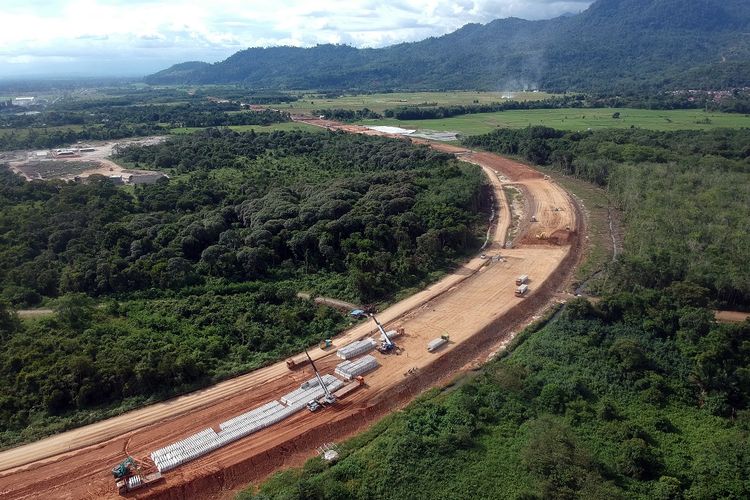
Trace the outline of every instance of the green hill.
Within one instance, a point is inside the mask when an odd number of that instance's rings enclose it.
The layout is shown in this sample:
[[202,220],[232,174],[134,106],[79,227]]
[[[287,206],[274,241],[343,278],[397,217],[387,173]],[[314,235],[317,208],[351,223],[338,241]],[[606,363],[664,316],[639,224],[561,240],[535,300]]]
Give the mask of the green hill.
[[361,49],[340,45],[321,45],[310,48],[287,47],[249,48],[215,64],[183,63],[147,77],[145,82],[153,84],[205,84],[238,83],[254,87],[288,89],[327,88],[398,89],[498,89],[528,87],[550,90],[599,90],[610,91],[704,87],[719,88],[750,86],[750,4],[742,0],[599,0],[582,13],[543,21],[529,21],[513,18],[492,21],[486,25],[469,24],[445,36],[378,49]]

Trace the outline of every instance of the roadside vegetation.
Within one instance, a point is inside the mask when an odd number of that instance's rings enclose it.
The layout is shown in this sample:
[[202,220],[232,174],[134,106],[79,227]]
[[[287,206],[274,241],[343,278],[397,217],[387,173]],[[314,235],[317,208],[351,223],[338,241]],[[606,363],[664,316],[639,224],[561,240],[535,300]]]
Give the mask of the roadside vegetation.
[[[430,391],[402,411],[385,418],[368,431],[340,445],[341,459],[332,466],[315,457],[300,468],[279,472],[260,486],[239,494],[241,499],[352,498],[465,498],[468,490],[477,498],[664,498],[744,498],[750,494],[747,470],[750,453],[750,349],[750,323],[717,324],[711,307],[750,308],[746,285],[747,236],[742,233],[750,205],[747,131],[682,132],[604,131],[574,134],[539,127],[504,131],[467,139],[466,144],[516,156],[605,188],[609,199],[623,210],[625,229],[624,253],[599,278],[600,300],[594,305],[584,298],[573,299],[549,325],[521,333],[502,357],[441,390]],[[587,205],[606,203],[598,190],[593,197],[579,186],[577,191]],[[607,260],[595,255],[593,259],[600,267]]]
[[[344,316],[295,297],[299,289],[364,303],[388,300],[402,289],[430,281],[480,244],[483,176],[477,167],[456,162],[450,156],[397,140],[332,133],[279,132],[260,134],[211,129],[188,136],[177,136],[162,144],[124,149],[119,161],[168,172],[172,178],[126,192],[102,177],[83,184],[49,181],[27,182],[3,168],[0,189],[0,284],[3,301],[0,334],[0,447],[18,443],[254,369],[336,333],[346,325]],[[10,309],[46,304],[57,310],[55,316],[19,322]]]

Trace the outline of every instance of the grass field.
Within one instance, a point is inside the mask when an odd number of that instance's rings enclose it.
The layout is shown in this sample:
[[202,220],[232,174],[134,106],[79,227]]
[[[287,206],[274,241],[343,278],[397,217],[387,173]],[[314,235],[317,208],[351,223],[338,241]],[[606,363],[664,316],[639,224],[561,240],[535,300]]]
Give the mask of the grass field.
[[[673,130],[698,129],[703,130],[726,127],[733,128],[750,127],[750,115],[707,112],[699,110],[650,110],[623,108],[619,109],[607,108],[593,109],[566,108],[566,109],[532,110],[516,110],[494,113],[472,114],[443,119],[403,121],[394,119],[372,120],[362,121],[362,125],[390,125],[413,129],[458,132],[465,135],[473,135],[486,133],[496,128],[521,128],[533,125],[542,125],[564,130],[585,130],[589,129],[638,127],[655,130]],[[615,111],[620,113],[620,119],[612,118]]]
[[336,108],[345,109],[358,109],[367,108],[381,113],[386,109],[402,106],[426,103],[436,103],[443,106],[447,105],[501,102],[507,100],[509,96],[518,101],[537,100],[549,98],[551,94],[539,92],[473,92],[458,91],[454,92],[432,92],[390,93],[352,96],[347,95],[332,99],[318,98],[316,94],[305,94],[303,99],[292,103],[273,105],[273,109],[305,111]]
[[[285,131],[292,130],[299,130],[317,132],[321,132],[325,130],[321,128],[303,123],[290,122],[278,123],[267,126],[253,125],[241,125],[225,127],[238,132],[246,132],[254,129],[257,132],[271,132],[279,130]],[[184,127],[182,128],[176,128],[169,130],[169,134],[188,134],[204,129],[200,127]]]

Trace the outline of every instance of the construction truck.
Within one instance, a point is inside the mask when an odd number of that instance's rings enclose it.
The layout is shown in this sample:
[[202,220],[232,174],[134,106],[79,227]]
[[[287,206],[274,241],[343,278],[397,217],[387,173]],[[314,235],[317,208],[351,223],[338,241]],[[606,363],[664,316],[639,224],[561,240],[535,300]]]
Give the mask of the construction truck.
[[515,279],[515,284],[518,286],[527,283],[528,279],[528,275],[524,274]]
[[528,291],[528,285],[526,284],[522,284],[516,288],[515,292],[515,296],[519,297],[523,297]]
[[309,364],[309,360],[306,358],[289,358],[286,360],[286,364],[288,368],[288,369],[293,370],[302,366]]
[[347,396],[353,392],[364,386],[364,378],[360,375],[355,378],[354,380],[337,391],[334,395],[337,399],[341,399]]
[[156,472],[149,474],[144,474],[138,462],[132,457],[128,456],[125,460],[115,466],[111,471],[116,482],[116,487],[119,495],[124,495],[132,490],[139,489],[162,480],[163,478],[161,472]]
[[310,412],[314,412],[321,408],[322,405],[330,405],[336,403],[336,397],[329,391],[327,386],[324,382],[307,350],[305,350],[306,356],[314,371],[319,384],[324,389],[324,397],[320,400],[312,400],[307,403],[307,408]]
[[380,331],[382,340],[378,351],[384,354],[390,353],[396,351],[396,344],[391,340],[391,336],[387,333],[381,324],[372,313],[371,316],[375,322],[379,331]]
[[321,341],[319,345],[320,349],[325,350],[333,346],[332,341],[331,339],[326,339],[322,341]]

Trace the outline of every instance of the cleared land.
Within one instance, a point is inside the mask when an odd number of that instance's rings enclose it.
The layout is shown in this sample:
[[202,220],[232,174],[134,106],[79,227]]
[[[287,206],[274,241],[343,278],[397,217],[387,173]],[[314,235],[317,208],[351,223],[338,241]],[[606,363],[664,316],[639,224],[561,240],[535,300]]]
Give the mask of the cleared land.
[[295,112],[334,108],[355,110],[365,108],[381,113],[386,109],[424,104],[436,104],[440,106],[456,105],[485,104],[510,100],[522,101],[547,99],[553,95],[541,92],[473,92],[457,91],[455,92],[408,92],[380,93],[365,95],[346,95],[334,98],[322,98],[317,94],[307,93],[299,100],[292,103],[276,104],[269,106],[275,109],[285,110]]
[[[541,125],[563,130],[580,131],[591,129],[636,127],[654,130],[707,130],[726,127],[731,128],[750,127],[750,115],[707,112],[699,110],[651,110],[624,108],[610,108],[590,109],[567,108],[563,109],[515,110],[493,113],[484,113],[464,115],[444,119],[403,121],[393,119],[371,120],[360,122],[364,125],[382,125],[397,126],[410,129],[458,132],[465,135],[474,135],[486,133],[498,128],[523,128],[528,126]],[[615,112],[620,112],[620,118],[612,118]]]
[[[528,167],[489,153],[475,153],[445,145],[435,145],[440,150],[456,153],[459,158],[481,165],[493,184],[500,223],[492,226],[490,246],[484,251],[490,259],[474,258],[442,280],[378,314],[387,328],[403,327],[407,334],[398,340],[401,355],[376,355],[382,367],[366,377],[366,386],[329,408],[315,413],[302,412],[282,422],[218,450],[166,474],[166,481],[143,492],[151,498],[201,498],[263,477],[279,467],[294,464],[309,456],[316,446],[358,432],[380,416],[400,406],[422,390],[447,379],[467,365],[508,341],[515,331],[549,303],[557,289],[564,284],[578,258],[580,218],[574,204],[563,189]],[[129,454],[143,460],[149,452],[281,396],[312,376],[309,367],[290,372],[284,363],[279,363],[197,392],[24,446],[0,453],[0,496],[7,498],[116,498],[110,468]],[[531,244],[521,244],[512,249],[502,248],[508,226],[507,208],[500,178],[526,189],[540,221],[533,229],[560,236],[559,240],[540,240],[532,236]],[[334,350],[314,349],[311,353],[324,373],[331,373],[338,361]],[[358,325],[334,340],[336,347],[374,332],[372,321]],[[514,278],[521,274],[529,274],[531,293],[527,298],[514,297]],[[427,353],[426,342],[444,334],[450,335],[450,344],[435,353]],[[335,124],[336,129],[369,133],[359,128]]]

